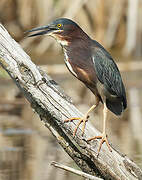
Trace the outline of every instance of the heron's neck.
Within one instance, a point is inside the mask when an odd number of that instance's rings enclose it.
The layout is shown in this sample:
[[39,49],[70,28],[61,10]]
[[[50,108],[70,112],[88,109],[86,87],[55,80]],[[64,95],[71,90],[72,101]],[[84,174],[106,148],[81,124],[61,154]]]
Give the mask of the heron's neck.
[[90,55],[90,51],[91,51],[89,43],[91,42],[89,40],[87,41],[83,39],[77,39],[71,42],[65,44],[67,45],[61,45],[63,49],[65,59],[69,59],[68,58],[73,62],[77,62],[78,60],[79,59],[83,61],[87,61],[85,60],[88,59]]

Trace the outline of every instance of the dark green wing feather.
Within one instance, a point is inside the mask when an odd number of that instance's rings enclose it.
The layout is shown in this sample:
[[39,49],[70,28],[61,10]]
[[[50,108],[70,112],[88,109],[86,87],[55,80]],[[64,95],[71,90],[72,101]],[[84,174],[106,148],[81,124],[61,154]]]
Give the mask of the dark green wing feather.
[[125,90],[120,73],[117,66],[113,60],[111,56],[100,44],[95,41],[95,46],[96,46],[93,50],[93,57],[92,57],[96,72],[97,77],[98,79],[104,86],[109,92],[110,94],[115,95],[119,98],[122,98],[123,104],[125,109],[127,105],[126,104],[126,95]]

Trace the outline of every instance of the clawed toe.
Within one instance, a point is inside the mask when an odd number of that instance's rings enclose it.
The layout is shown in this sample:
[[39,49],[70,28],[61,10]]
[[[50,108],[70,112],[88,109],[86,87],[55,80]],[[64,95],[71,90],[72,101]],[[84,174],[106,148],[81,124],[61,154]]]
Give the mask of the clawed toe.
[[71,121],[82,119],[80,118],[70,118],[68,119],[67,119],[63,122],[73,122]]
[[79,122],[76,127],[74,131],[73,136],[75,136],[78,129],[81,123],[83,123],[82,132],[82,136],[84,134],[86,122],[88,121],[89,116],[84,116],[86,117],[78,118],[71,118],[64,121],[65,122],[71,122],[75,120],[79,120]]
[[79,122],[76,127],[74,131],[73,136],[75,136],[75,135],[77,131],[77,130],[82,122],[83,122],[82,132],[82,136],[84,134],[86,123],[87,122],[89,117],[89,113],[97,107],[99,103],[99,99],[96,104],[92,106],[82,118],[77,118],[79,117],[75,118],[77,117],[73,118],[71,118],[64,121],[65,122],[71,122],[75,120],[79,120]]
[[99,156],[99,153],[104,142],[105,142],[110,152],[112,152],[112,150],[108,141],[107,136],[107,135],[103,133],[101,136],[96,136],[88,139],[87,141],[93,141],[91,140],[101,139],[100,144],[98,150],[97,156]]

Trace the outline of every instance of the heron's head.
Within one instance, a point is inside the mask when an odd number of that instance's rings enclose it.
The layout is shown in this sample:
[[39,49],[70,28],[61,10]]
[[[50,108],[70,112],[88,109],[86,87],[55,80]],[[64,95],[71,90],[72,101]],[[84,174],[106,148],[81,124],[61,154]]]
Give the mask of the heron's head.
[[75,39],[80,38],[78,37],[83,37],[85,34],[81,28],[73,21],[69,19],[65,18],[59,18],[49,24],[48,25],[35,28],[32,29],[26,32],[37,32],[27,36],[30,37],[41,35],[48,35],[53,37],[63,46],[67,45]]

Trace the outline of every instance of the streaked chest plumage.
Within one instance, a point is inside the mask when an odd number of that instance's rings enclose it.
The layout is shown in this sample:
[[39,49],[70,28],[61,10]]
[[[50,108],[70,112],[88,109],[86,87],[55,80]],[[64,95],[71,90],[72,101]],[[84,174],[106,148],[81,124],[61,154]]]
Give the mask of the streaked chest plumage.
[[99,93],[97,89],[98,79],[96,75],[94,64],[92,57],[88,56],[88,55],[85,51],[84,55],[83,52],[78,49],[75,50],[77,51],[69,51],[63,48],[64,54],[64,60],[66,65],[68,69],[75,77],[81,81],[82,81],[97,97]]
[[90,57],[86,55],[81,56],[83,55],[82,54],[77,48],[75,52],[74,50],[73,53],[68,52],[67,50],[63,48],[64,54],[64,60],[66,65],[69,70],[75,77],[84,82],[88,84],[92,84],[93,82],[93,85],[95,80],[96,80],[95,76],[96,77],[95,71],[91,57]]
[[74,70],[71,64],[71,62],[68,55],[66,50],[64,48],[64,61],[67,67],[72,74],[76,77],[77,77],[77,75]]

